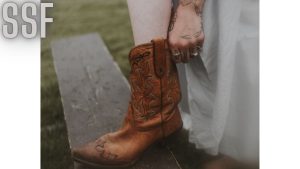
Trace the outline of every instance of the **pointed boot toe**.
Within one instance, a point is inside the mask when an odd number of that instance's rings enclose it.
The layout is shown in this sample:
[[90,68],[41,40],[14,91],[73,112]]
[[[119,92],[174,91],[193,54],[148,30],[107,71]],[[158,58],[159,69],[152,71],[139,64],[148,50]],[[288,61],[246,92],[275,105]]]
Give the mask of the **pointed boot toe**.
[[91,151],[90,150],[86,150],[86,148],[84,147],[80,147],[78,148],[74,148],[71,150],[72,158],[76,161],[82,163],[92,162],[92,158],[93,159],[91,155]]
[[73,148],[71,151],[71,152],[73,159],[79,159],[84,160],[86,155],[85,154],[82,148]]

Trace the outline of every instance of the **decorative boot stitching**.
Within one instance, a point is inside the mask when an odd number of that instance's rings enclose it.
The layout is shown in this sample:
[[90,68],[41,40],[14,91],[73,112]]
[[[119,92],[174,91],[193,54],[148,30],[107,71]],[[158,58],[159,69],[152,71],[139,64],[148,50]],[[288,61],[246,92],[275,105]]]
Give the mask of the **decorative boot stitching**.
[[158,112],[154,110],[152,105],[158,104],[160,98],[153,93],[153,91],[155,87],[154,85],[156,84],[155,79],[151,70],[151,68],[153,60],[150,58],[145,58],[151,54],[149,51],[147,51],[134,57],[135,59],[132,60],[132,70],[131,74],[130,79],[132,94],[132,105],[135,119],[141,121],[146,121],[150,119]]
[[102,158],[109,160],[113,160],[117,158],[119,156],[105,149],[105,144],[108,142],[103,138],[99,138],[101,139],[96,140],[96,144],[95,148],[98,153],[99,151],[99,156]]
[[[169,87],[169,89],[166,94],[167,101],[170,107],[175,107],[178,103],[180,99],[180,91],[179,87],[180,88],[178,83],[178,79],[176,75],[174,74],[173,74],[168,78],[167,82]],[[170,114],[174,111],[167,111],[166,114]]]

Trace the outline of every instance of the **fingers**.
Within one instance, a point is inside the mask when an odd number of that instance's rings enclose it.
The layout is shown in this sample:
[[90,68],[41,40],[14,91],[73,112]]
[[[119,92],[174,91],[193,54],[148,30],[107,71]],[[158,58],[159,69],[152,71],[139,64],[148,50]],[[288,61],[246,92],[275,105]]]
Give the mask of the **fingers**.
[[171,53],[173,61],[176,63],[181,63],[179,62],[187,63],[191,58],[190,52],[189,49],[171,49]]
[[202,50],[202,47],[204,39],[204,35],[203,33],[199,33],[198,36],[193,39],[185,40],[179,39],[181,40],[175,39],[169,39],[169,44],[171,51],[172,59],[173,59],[175,63],[181,63],[179,62],[185,63],[189,62],[191,59],[199,55]]
[[199,54],[198,49],[199,48],[193,47],[195,48],[181,49],[171,49],[172,58],[175,63],[179,63],[181,62],[186,63],[193,58]]
[[189,51],[188,49],[181,49],[181,53],[182,57],[181,61],[184,63],[186,63],[190,60]]
[[197,47],[194,47],[189,49],[190,51],[190,55],[192,58],[198,56],[199,52],[200,52]]
[[181,51],[178,49],[171,49],[171,53],[173,61],[176,63],[182,62],[181,61]]

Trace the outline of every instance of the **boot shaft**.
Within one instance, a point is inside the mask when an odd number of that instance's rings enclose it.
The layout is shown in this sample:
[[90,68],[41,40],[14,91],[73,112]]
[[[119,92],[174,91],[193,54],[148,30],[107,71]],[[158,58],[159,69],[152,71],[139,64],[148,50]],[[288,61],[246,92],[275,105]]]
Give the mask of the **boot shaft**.
[[131,85],[131,100],[129,109],[129,113],[131,113],[133,123],[138,129],[145,130],[155,127],[159,127],[163,123],[169,120],[177,111],[177,106],[180,100],[181,96],[179,83],[177,69],[175,63],[171,59],[167,43],[162,39],[154,39],[151,43],[139,45],[131,50],[129,55],[129,59],[131,67],[130,77],[129,77]]

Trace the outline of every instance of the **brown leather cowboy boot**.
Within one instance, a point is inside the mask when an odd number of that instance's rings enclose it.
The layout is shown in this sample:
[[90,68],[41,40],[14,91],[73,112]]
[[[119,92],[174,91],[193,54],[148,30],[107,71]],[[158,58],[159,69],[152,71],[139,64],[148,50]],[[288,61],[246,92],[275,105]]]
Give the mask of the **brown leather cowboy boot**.
[[150,43],[137,46],[130,51],[129,57],[131,68],[130,76],[131,90],[131,99],[126,117],[123,125],[118,131],[104,135],[96,140],[78,148],[73,149],[72,153],[74,160],[84,164],[96,167],[126,167],[135,163],[142,153],[152,144],[168,136],[182,128],[182,120],[177,106],[181,98],[180,89],[176,65],[171,59],[166,41],[162,39],[155,39]]

